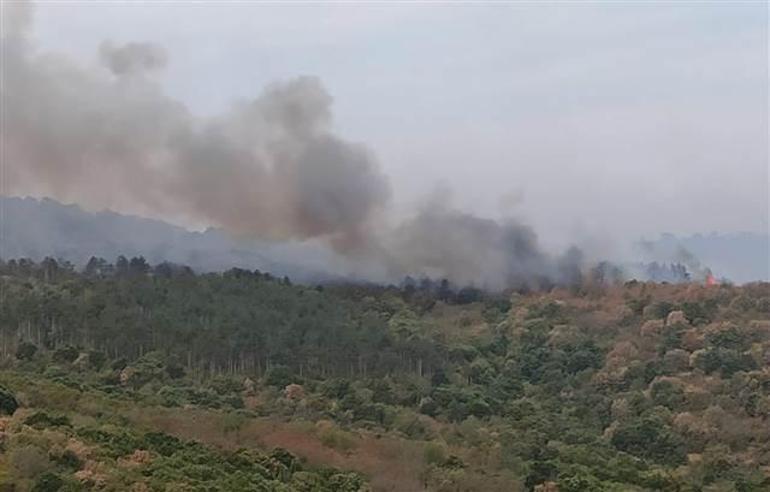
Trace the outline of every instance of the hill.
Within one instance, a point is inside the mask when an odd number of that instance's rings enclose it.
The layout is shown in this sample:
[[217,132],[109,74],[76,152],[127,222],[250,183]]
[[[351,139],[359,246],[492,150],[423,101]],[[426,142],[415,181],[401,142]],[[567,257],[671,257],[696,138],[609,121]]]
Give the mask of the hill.
[[113,258],[119,255],[142,256],[154,264],[166,261],[188,265],[198,271],[219,271],[234,267],[253,269],[257,268],[309,282],[333,277],[324,265],[335,264],[335,257],[325,249],[311,243],[273,243],[248,239],[236,239],[220,230],[210,229],[203,232],[194,232],[162,221],[104,211],[96,213],[85,211],[77,205],[65,205],[50,199],[0,197],[0,256],[4,258],[29,258],[39,261],[47,256],[67,260],[83,267],[91,256]]
[[538,490],[543,491],[768,490],[770,480],[770,283],[738,286],[663,285],[637,282],[505,295],[460,291],[427,282],[403,288],[344,285],[310,288],[263,273],[236,269],[220,274],[130,264],[105,273],[92,269],[82,274],[49,261],[43,264],[12,262],[2,264],[0,406],[4,412],[0,479],[23,490],[292,490]]
[[[273,242],[233,237],[221,230],[209,229],[203,232],[194,232],[162,221],[104,211],[97,213],[88,212],[75,205],[65,205],[53,200],[0,196],[0,258],[29,258],[39,261],[47,256],[64,259],[83,267],[91,256],[114,259],[119,255],[142,256],[153,264],[166,261],[188,265],[199,272],[220,271],[234,267],[267,271],[307,283],[322,281],[368,278],[384,278],[378,267],[353,266],[318,242]],[[684,263],[692,272],[708,265],[718,277],[724,277],[733,282],[770,281],[770,243],[767,235],[753,233],[727,234],[713,234],[682,237],[666,234],[653,241],[639,241],[634,249],[634,257],[623,259],[627,277],[647,278],[647,271],[638,262]]]

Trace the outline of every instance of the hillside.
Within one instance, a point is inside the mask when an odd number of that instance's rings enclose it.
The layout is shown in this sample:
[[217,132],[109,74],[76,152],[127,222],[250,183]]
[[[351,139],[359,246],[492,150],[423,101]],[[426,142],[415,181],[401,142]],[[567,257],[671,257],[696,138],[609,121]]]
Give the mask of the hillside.
[[768,490],[770,483],[770,284],[731,286],[668,285],[634,282],[614,286],[586,285],[571,290],[497,295],[426,282],[403,289],[347,285],[319,288],[300,286],[264,273],[243,270],[197,275],[186,269],[130,263],[81,273],[52,263],[11,262],[2,264],[0,407],[8,415],[2,418],[0,480],[21,490],[349,490],[543,491]]
[[[29,258],[40,261],[47,257],[62,258],[82,267],[93,256],[106,258],[142,256],[152,263],[168,261],[188,265],[197,271],[220,271],[234,267],[269,271],[281,276],[286,275],[300,282],[314,282],[383,275],[377,268],[354,267],[318,242],[273,242],[244,238],[237,239],[218,229],[195,232],[161,221],[106,211],[95,213],[86,211],[76,205],[65,205],[54,200],[0,196],[0,258]],[[617,259],[625,265],[627,278],[650,279],[644,268],[638,268],[637,262],[683,263],[693,272],[693,262],[712,269],[715,275],[726,278],[735,283],[770,280],[770,244],[768,235],[755,233],[729,234],[713,234],[682,237],[666,234],[653,241],[639,241],[633,249],[633,256]],[[683,258],[684,252],[692,258]]]
[[129,256],[143,256],[153,263],[168,261],[189,265],[199,271],[212,271],[235,267],[268,270],[275,273],[309,281],[333,277],[325,266],[335,261],[330,253],[317,245],[285,242],[275,243],[244,238],[238,240],[218,229],[209,229],[203,232],[194,232],[162,221],[104,211],[96,213],[85,211],[77,205],[65,205],[54,200],[0,196],[0,258],[30,258],[39,261],[48,256],[67,260],[79,266],[84,266],[91,256],[114,258],[122,254]]

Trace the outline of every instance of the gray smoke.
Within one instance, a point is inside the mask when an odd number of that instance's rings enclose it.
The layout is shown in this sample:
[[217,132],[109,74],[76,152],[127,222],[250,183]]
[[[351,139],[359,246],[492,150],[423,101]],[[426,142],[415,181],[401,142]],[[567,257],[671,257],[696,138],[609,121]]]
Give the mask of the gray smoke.
[[461,285],[470,284],[494,289],[508,287],[538,286],[543,279],[554,278],[557,273],[553,261],[539,248],[536,235],[532,229],[513,221],[502,222],[482,218],[433,204],[418,213],[415,217],[402,223],[393,231],[388,250],[396,254],[391,259],[394,271],[428,276],[434,278],[447,278]]
[[5,147],[5,193],[32,194],[81,203],[92,209],[108,208],[163,217],[190,218],[223,227],[236,233],[275,239],[301,239],[323,235],[344,243],[356,240],[370,218],[389,201],[389,186],[369,153],[362,147],[339,138],[330,130],[330,97],[315,77],[304,77],[271,86],[256,99],[236,105],[230,112],[209,120],[194,117],[183,104],[167,96],[149,75],[165,66],[166,56],[160,47],[146,43],[132,43],[121,46],[105,41],[98,52],[106,70],[87,70],[65,57],[38,53],[27,37],[29,4],[4,4],[5,16],[15,27],[4,31],[2,50],[4,61],[2,98]]
[[575,255],[557,261],[542,252],[532,229],[514,222],[500,223],[438,206],[428,207],[401,225],[390,227],[383,218],[390,200],[390,184],[366,148],[335,135],[331,128],[331,98],[316,77],[301,77],[269,86],[256,99],[235,104],[229,112],[214,118],[196,118],[184,104],[169,97],[151,76],[165,66],[168,58],[161,47],[147,43],[116,44],[106,40],[99,48],[100,69],[87,69],[64,56],[38,52],[30,40],[31,8],[27,3],[4,3],[2,50],[4,67],[2,91],[4,152],[2,190],[4,194],[47,196],[65,202],[76,202],[92,210],[106,208],[125,213],[192,221],[225,229],[237,235],[273,240],[323,239],[333,246],[335,250],[360,262],[381,264],[392,279],[408,273],[445,277],[456,282],[492,287],[532,284],[544,278],[559,279],[565,271],[574,273]]
[[129,43],[122,46],[117,46],[109,41],[105,41],[100,45],[99,52],[102,62],[106,66],[116,75],[136,74],[165,68],[167,61],[165,50],[160,46],[150,43]]

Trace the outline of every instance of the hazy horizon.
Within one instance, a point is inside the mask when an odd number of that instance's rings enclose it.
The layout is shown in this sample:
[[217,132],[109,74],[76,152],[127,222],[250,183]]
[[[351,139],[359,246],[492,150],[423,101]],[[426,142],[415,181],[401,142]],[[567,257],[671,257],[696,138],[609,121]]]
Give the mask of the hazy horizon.
[[342,136],[369,146],[392,183],[398,208],[409,211],[437,186],[449,188],[459,208],[488,216],[514,215],[533,225],[543,237],[564,243],[564,235],[647,236],[667,231],[686,234],[702,231],[768,231],[767,108],[767,7],[762,2],[639,5],[598,3],[562,4],[350,4],[303,3],[290,5],[233,3],[192,5],[71,2],[37,2],[34,32],[42,50],[72,54],[84,63],[96,64],[98,44],[107,38],[115,42],[150,41],[166,48],[168,66],[156,76],[167,91],[200,115],[218,115],[236,100],[253,97],[274,81],[305,75],[318,76],[332,97],[334,125]]
[[[393,270],[429,269],[470,279],[496,277],[498,270],[526,272],[556,269],[552,257],[577,244],[590,261],[616,255],[632,241],[669,232],[684,236],[699,233],[768,232],[768,165],[767,8],[763,3],[640,4],[384,4],[162,3],[10,2],[4,13],[4,69],[7,146],[2,193],[53,198],[85,207],[158,218],[191,228],[217,227],[258,238],[302,240],[321,237],[342,254],[375,259]],[[514,262],[504,253],[514,243],[523,248]]]

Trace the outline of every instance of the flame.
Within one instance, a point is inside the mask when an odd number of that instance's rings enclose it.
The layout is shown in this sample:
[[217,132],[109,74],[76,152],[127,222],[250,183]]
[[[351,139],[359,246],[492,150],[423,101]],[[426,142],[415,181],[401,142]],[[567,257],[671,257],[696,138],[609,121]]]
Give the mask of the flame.
[[710,273],[708,273],[705,280],[705,285],[708,286],[712,286],[719,285],[719,283],[715,277]]

